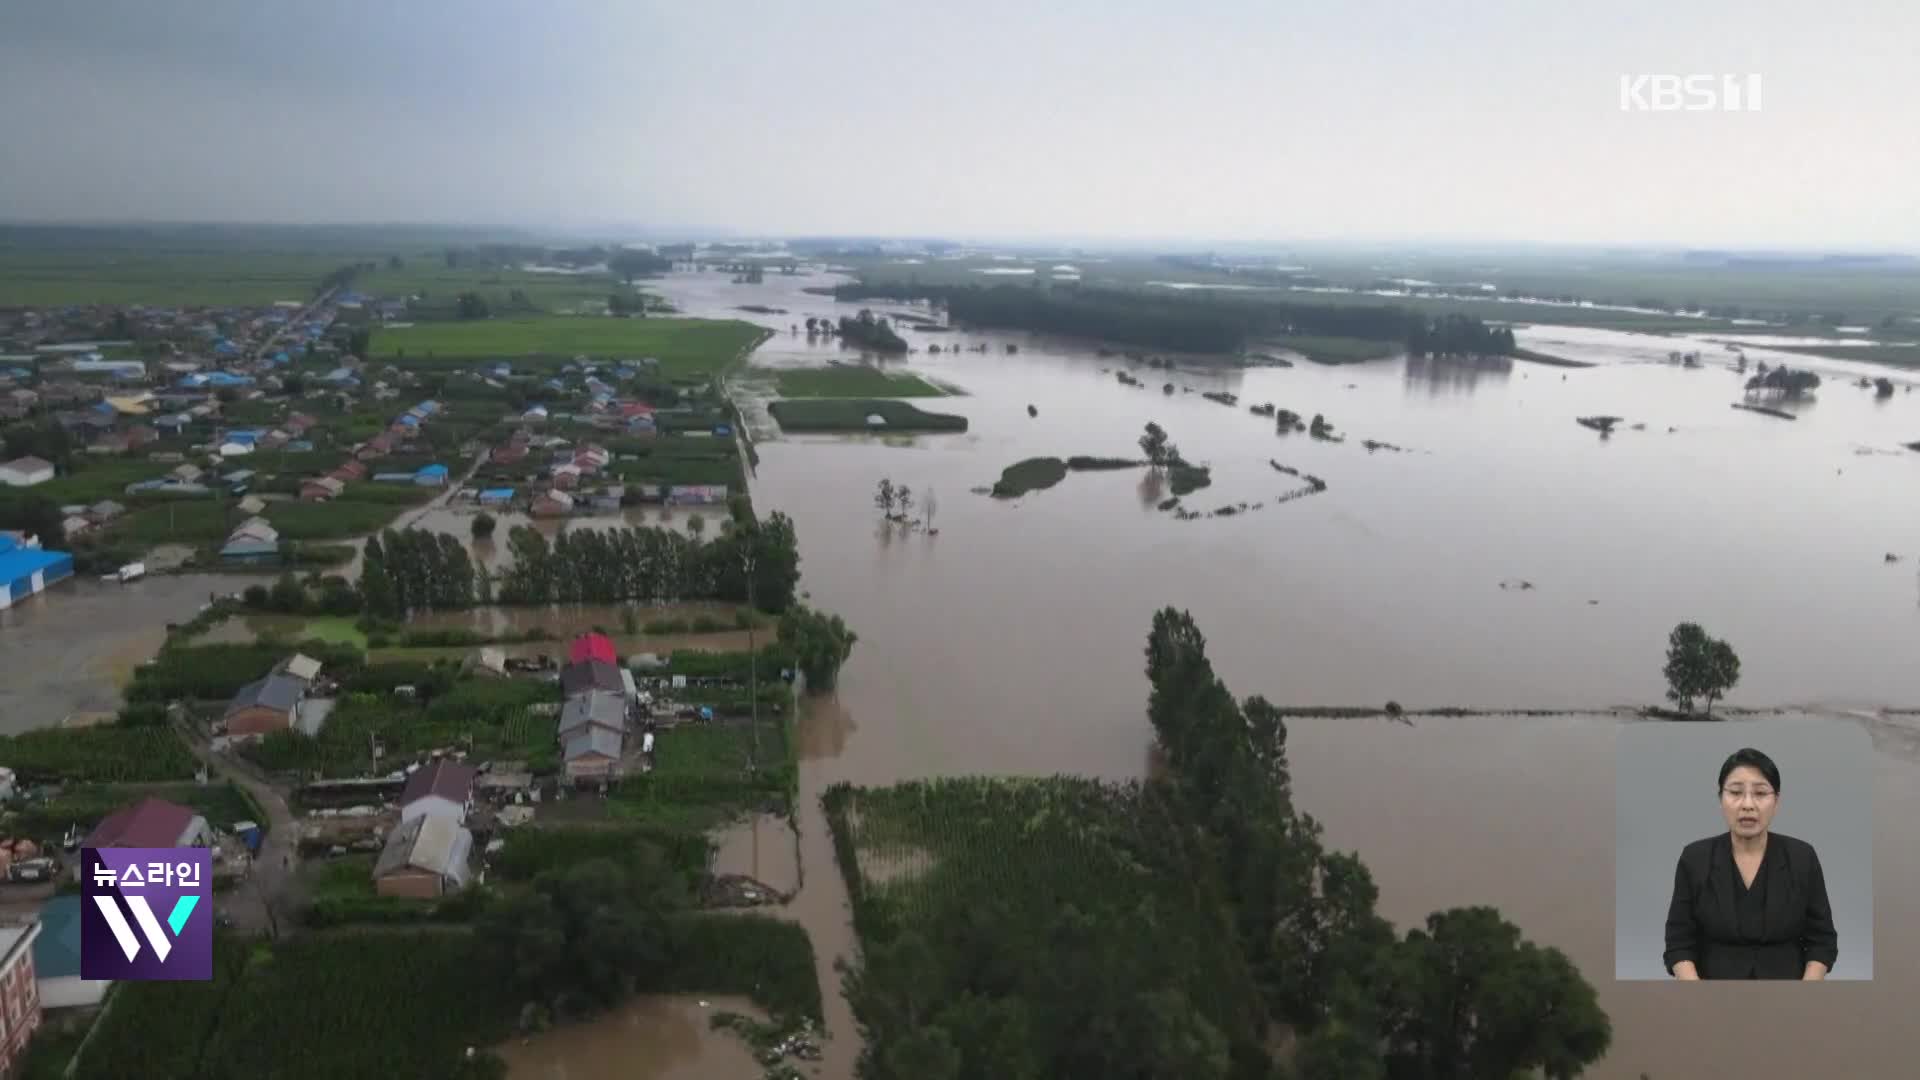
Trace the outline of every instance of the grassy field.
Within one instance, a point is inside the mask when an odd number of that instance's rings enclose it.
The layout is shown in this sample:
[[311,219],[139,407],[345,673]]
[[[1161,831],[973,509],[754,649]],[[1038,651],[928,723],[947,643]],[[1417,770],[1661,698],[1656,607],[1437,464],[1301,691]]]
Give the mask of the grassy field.
[[610,275],[540,273],[516,270],[447,267],[438,253],[403,259],[403,266],[395,270],[382,261],[378,270],[355,277],[353,290],[389,300],[421,295],[428,306],[451,305],[462,292],[478,292],[494,309],[509,309],[516,291],[537,308],[550,313],[562,313],[604,310],[609,294],[627,288]]
[[[964,432],[968,425],[964,417],[924,411],[906,402],[883,399],[826,398],[775,401],[769,405],[769,412],[784,430],[791,432]],[[886,420],[884,427],[869,427],[867,416],[877,414]]]
[[722,371],[738,361],[766,331],[743,322],[660,318],[632,319],[552,316],[418,324],[408,327],[376,331],[372,348],[376,356],[421,359],[525,358],[546,357],[565,362],[579,353],[598,358],[657,357],[663,375],[670,378],[702,377]]
[[780,395],[785,398],[918,397],[945,396],[942,389],[915,375],[886,372],[873,367],[843,364],[822,368],[759,370],[752,374],[774,377]]
[[0,247],[0,307],[82,304],[139,304],[169,306],[265,304],[280,300],[310,300],[322,278],[347,260],[343,256],[319,254],[98,251],[64,251]]
[[[205,498],[161,501],[137,507],[112,524],[108,533],[112,538],[141,543],[203,543],[223,540],[246,517],[236,510],[234,501]],[[414,503],[391,501],[370,502],[344,498],[325,503],[278,500],[269,503],[263,514],[286,541],[336,540],[372,532],[386,526]],[[419,488],[416,503],[431,495],[430,489]]]

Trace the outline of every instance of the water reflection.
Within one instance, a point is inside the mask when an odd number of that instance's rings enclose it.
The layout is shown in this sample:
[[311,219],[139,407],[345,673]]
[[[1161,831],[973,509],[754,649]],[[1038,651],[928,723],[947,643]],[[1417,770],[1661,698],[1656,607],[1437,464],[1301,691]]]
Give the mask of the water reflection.
[[1409,394],[1424,388],[1428,396],[1471,393],[1482,378],[1506,380],[1511,374],[1515,363],[1510,357],[1455,358],[1424,357],[1408,355],[1405,359],[1404,380]]

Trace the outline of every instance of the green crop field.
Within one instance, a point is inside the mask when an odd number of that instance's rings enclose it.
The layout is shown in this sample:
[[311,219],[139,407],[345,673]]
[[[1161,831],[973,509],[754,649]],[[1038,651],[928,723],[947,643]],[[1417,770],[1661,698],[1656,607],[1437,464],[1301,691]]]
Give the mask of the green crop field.
[[761,369],[754,372],[754,376],[773,377],[781,396],[786,398],[923,397],[945,396],[942,389],[915,375],[889,372],[862,365],[838,364],[831,367],[775,370]]
[[[964,432],[969,424],[965,417],[924,411],[906,402],[883,399],[851,398],[777,400],[769,405],[769,413],[784,430],[791,432]],[[884,426],[869,426],[867,417],[877,414],[885,420]]]
[[597,317],[548,316],[432,323],[376,331],[372,350],[377,356],[403,359],[546,358],[569,360],[576,354],[605,359],[656,356],[663,376],[670,378],[703,377],[723,370],[740,360],[767,331],[743,322],[663,318],[625,319]]
[[317,254],[156,252],[152,251],[74,251],[0,247],[0,308],[81,304],[139,304],[172,306],[265,304],[280,300],[309,300],[323,277],[345,261],[342,256]]

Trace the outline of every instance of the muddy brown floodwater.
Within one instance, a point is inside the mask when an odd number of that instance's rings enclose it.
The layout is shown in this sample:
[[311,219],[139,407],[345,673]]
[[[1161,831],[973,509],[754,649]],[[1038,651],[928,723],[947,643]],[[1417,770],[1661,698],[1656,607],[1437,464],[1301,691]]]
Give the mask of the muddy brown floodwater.
[[[1235,691],[1289,703],[1589,707],[1660,700],[1664,639],[1675,622],[1695,619],[1736,646],[1745,664],[1733,702],[1831,709],[1920,703],[1920,502],[1888,497],[1920,480],[1920,456],[1901,449],[1920,432],[1920,403],[1906,394],[1880,400],[1851,382],[1884,369],[1747,348],[1748,360],[1815,368],[1827,381],[1791,422],[1728,409],[1742,394],[1728,351],[1704,341],[1560,327],[1521,328],[1521,344],[1596,367],[1390,360],[1339,367],[1169,372],[1019,332],[906,333],[921,352],[877,362],[962,388],[967,395],[917,403],[970,418],[967,434],[917,437],[782,437],[759,416],[755,505],[794,515],[812,602],[844,615],[862,637],[833,697],[809,708],[799,730],[804,800],[840,779],[867,784],[962,773],[1140,775],[1149,763],[1142,650],[1152,611],[1167,603],[1193,611],[1221,674]],[[1884,825],[1876,852],[1876,981],[1799,990],[1613,984],[1611,974],[1612,717],[1586,719],[1498,717],[1403,726],[1303,720],[1292,738],[1298,804],[1325,821],[1333,844],[1358,849],[1382,885],[1381,907],[1404,929],[1451,903],[1493,902],[1536,940],[1565,948],[1601,991],[1616,1036],[1595,1076],[1672,1078],[1771,1068],[1789,1075],[1910,1075],[1898,1011],[1915,989],[1920,850]],[[1214,484],[1184,500],[1193,510],[1266,502],[1260,511],[1184,523],[1154,509],[1162,493],[1137,471],[1071,474],[1058,487],[1007,502],[968,493],[1032,455],[1130,455],[1147,420],[1163,424],[1188,459],[1212,465]],[[800,290],[836,279],[809,274],[734,287],[723,274],[672,274],[661,290],[689,315],[748,319],[779,330],[752,358],[761,367],[860,359],[837,344],[785,332],[791,323],[858,310]],[[802,806],[802,847],[809,887],[792,907],[825,957],[853,951],[843,904],[807,896],[834,864],[815,808]],[[1920,760],[1898,730],[1878,730],[1876,806],[1882,822],[1910,820],[1920,808]],[[938,496],[937,536],[880,526],[870,499],[882,476]],[[1331,421],[1345,443],[1279,435],[1247,406],[1263,402]],[[1269,460],[1325,478],[1327,492],[1275,506],[1290,483]],[[1596,412],[1628,418],[1609,439],[1573,423]],[[1699,369],[1665,363],[1674,348],[1700,350]],[[1793,1031],[1787,1048],[1734,1031]],[[735,311],[749,303],[789,309],[773,318]],[[1239,394],[1236,408],[1202,399],[1209,389]],[[1368,453],[1365,438],[1407,448]]]
[[764,1074],[745,1042],[730,1032],[712,1030],[710,1020],[717,1011],[731,1011],[763,1020],[766,1016],[745,999],[651,995],[639,997],[591,1021],[566,1025],[496,1047],[513,1080],[756,1080]]
[[243,587],[250,579],[211,575],[162,575],[123,585],[82,578],[65,582],[0,612],[0,735],[58,724],[73,712],[118,710],[122,688],[136,666],[152,657],[164,639],[166,623],[189,621],[214,593],[224,594]]

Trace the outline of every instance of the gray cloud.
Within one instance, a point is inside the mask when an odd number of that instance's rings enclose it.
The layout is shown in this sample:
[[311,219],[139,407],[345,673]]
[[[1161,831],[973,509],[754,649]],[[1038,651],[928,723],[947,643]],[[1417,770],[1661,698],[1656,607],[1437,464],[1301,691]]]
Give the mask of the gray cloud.
[[[752,230],[1273,239],[1374,238],[1920,246],[1920,141],[1910,136],[1920,73],[1901,52],[1920,29],[1920,10],[1902,2],[1615,4],[1599,9],[1525,3],[1256,2],[907,5],[820,0],[810,4],[558,2],[283,3],[206,0],[176,4],[75,0],[0,10],[0,215],[11,218],[716,223]],[[1652,114],[1619,111],[1621,73],[1761,73],[1764,112]]]

